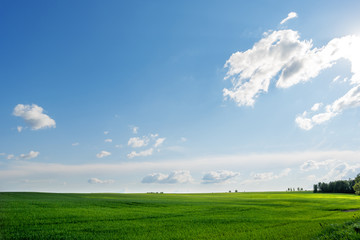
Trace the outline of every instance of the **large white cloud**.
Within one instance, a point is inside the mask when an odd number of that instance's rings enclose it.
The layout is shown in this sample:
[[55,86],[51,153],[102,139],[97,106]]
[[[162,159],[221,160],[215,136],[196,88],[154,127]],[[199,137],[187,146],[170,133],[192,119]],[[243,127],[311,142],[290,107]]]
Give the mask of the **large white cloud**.
[[131,158],[138,157],[142,157],[149,156],[153,154],[153,148],[152,148],[142,151],[139,152],[133,151],[126,156],[131,159]]
[[206,184],[221,183],[228,182],[229,180],[234,178],[239,175],[239,173],[225,170],[220,170],[216,171],[211,171],[205,174],[204,175],[202,179],[202,183]]
[[30,159],[35,158],[41,153],[34,151],[31,150],[28,154],[22,154],[21,153],[20,158],[26,159]]
[[[225,97],[231,98],[240,106],[253,106],[258,95],[262,92],[267,92],[270,84],[270,80],[276,76],[281,70],[285,71],[281,79],[281,83],[291,77],[287,69],[291,69],[294,73],[296,67],[301,68],[300,64],[296,64],[298,59],[308,54],[312,46],[311,41],[300,41],[298,32],[291,30],[282,30],[266,33],[263,39],[254,44],[253,48],[243,52],[236,52],[228,59],[225,65],[228,69],[225,79],[231,78],[233,87],[230,89],[225,88],[223,91]],[[284,84],[278,84],[278,86],[284,86]]]
[[18,104],[14,109],[13,111],[13,115],[20,117],[22,117],[25,121],[33,130],[37,130],[45,128],[49,128],[54,127],[55,129],[56,125],[55,120],[51,118],[47,115],[43,113],[43,108],[35,104],[29,105]]
[[171,184],[184,183],[188,183],[193,181],[193,179],[189,171],[185,170],[175,170],[177,171],[173,171],[169,174],[156,173],[150,174],[146,176],[142,179],[142,183],[152,183]]
[[[271,80],[277,77],[276,84],[277,88],[288,88],[301,82],[305,82],[318,76],[321,71],[334,65],[339,59],[345,59],[350,62],[352,75],[349,83],[355,85],[343,96],[325,107],[326,111],[316,114],[309,118],[306,113],[296,118],[296,122],[300,128],[307,130],[311,129],[315,125],[323,123],[329,120],[340,113],[345,109],[360,106],[360,54],[360,36],[350,35],[339,38],[334,38],[327,44],[319,49],[312,46],[312,40],[300,40],[299,32],[288,29],[265,33],[263,38],[250,49],[243,52],[236,52],[228,59],[225,65],[228,70],[225,79],[231,79],[232,84],[232,88],[223,90],[224,97],[232,99],[240,106],[253,106],[260,93],[268,91]],[[314,105],[312,109],[314,113],[322,106],[320,105]]]

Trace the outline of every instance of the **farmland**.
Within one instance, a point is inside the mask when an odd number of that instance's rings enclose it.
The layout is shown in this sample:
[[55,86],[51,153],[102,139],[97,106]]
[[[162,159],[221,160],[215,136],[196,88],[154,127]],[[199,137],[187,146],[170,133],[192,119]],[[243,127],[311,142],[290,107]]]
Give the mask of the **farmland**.
[[317,236],[324,226],[344,222],[360,215],[355,209],[360,209],[360,196],[345,194],[315,194],[308,192],[229,193],[189,194],[70,194],[48,193],[8,193],[2,192],[0,196],[0,239],[310,239]]

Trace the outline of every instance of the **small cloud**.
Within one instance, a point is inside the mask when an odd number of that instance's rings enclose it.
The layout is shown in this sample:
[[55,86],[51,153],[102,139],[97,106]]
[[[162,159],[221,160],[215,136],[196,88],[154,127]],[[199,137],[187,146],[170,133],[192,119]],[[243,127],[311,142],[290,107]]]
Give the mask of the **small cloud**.
[[132,128],[132,132],[135,134],[137,134],[139,129],[139,127],[133,126]]
[[14,159],[16,157],[12,154],[10,154],[5,158],[8,160]]
[[105,142],[110,143],[112,142],[112,139],[105,139]]
[[31,151],[27,154],[22,154],[21,153],[20,158],[26,159],[29,159],[36,158],[39,154],[40,153],[35,151]]
[[220,170],[218,171],[212,171],[205,174],[202,179],[203,182],[201,183],[207,184],[220,183],[224,183],[229,181],[229,180],[234,178],[240,174],[235,172],[224,170]]
[[21,126],[17,126],[17,131],[20,133],[23,129],[23,127]]
[[336,76],[332,81],[332,82],[336,82],[340,79],[340,75]]
[[290,12],[287,17],[280,22],[281,25],[288,21],[288,20],[298,17],[297,13],[295,12]]
[[149,156],[153,154],[153,148],[152,148],[142,151],[139,152],[133,151],[126,156],[131,159],[132,158],[136,157],[140,157],[143,156],[141,157]]
[[318,111],[323,104],[321,103],[316,103],[312,106],[311,111],[315,112]]
[[128,146],[130,146],[134,148],[143,147],[148,145],[149,141],[149,139],[148,138],[144,136],[145,137],[139,138],[141,137],[136,137],[130,138],[128,142]]
[[187,138],[183,137],[181,137],[180,140],[182,142],[186,142],[187,140]]
[[104,131],[104,135],[108,135],[109,133],[109,131]]
[[165,140],[167,138],[160,138],[156,139],[156,141],[154,145],[155,149],[156,148],[162,145],[162,144]]
[[72,146],[78,146],[79,144],[79,142],[74,142],[76,143],[72,143]]
[[14,109],[13,111],[13,115],[16,116],[23,118],[28,125],[30,125],[31,129],[33,130],[37,130],[45,128],[49,128],[54,127],[55,129],[56,125],[55,120],[54,120],[47,115],[43,113],[43,108],[35,104],[29,105],[18,104]]
[[115,182],[114,180],[101,180],[97,178],[90,178],[88,181],[88,183],[93,184],[111,184]]
[[117,148],[122,148],[124,146],[120,144],[118,144],[114,146]]
[[111,153],[106,151],[101,151],[100,153],[96,154],[97,159],[98,158],[101,158],[106,157],[111,155]]
[[193,181],[193,179],[189,171],[187,170],[178,170],[174,171],[169,174],[156,173],[150,174],[144,177],[141,182],[144,183],[151,183],[170,184],[181,184],[188,183]]
[[150,134],[150,137],[153,139],[155,139],[160,135],[156,133],[157,134]]
[[0,153],[0,157],[1,156],[7,155],[4,153]]

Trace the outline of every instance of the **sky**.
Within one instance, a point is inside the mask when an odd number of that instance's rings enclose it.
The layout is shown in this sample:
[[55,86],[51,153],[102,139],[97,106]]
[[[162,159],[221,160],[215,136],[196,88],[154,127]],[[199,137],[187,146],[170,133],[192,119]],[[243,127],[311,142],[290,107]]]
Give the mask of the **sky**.
[[40,1],[2,0],[0,7],[0,191],[89,192],[172,192],[279,191],[298,187],[311,190],[316,182],[354,178],[360,171],[360,28],[359,1],[248,1],[162,1]]

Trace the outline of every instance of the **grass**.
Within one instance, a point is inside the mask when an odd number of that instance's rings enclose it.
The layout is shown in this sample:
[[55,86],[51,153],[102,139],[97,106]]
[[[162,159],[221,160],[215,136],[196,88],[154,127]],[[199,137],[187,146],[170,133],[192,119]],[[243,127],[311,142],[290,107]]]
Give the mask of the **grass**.
[[275,192],[273,193],[227,193],[205,194],[66,194],[44,193],[0,193],[0,239],[171,239],[309,239],[318,237],[319,233],[330,226],[343,223],[358,216],[360,212],[343,212],[349,209],[360,209],[360,196],[341,194],[317,194],[301,192]]

